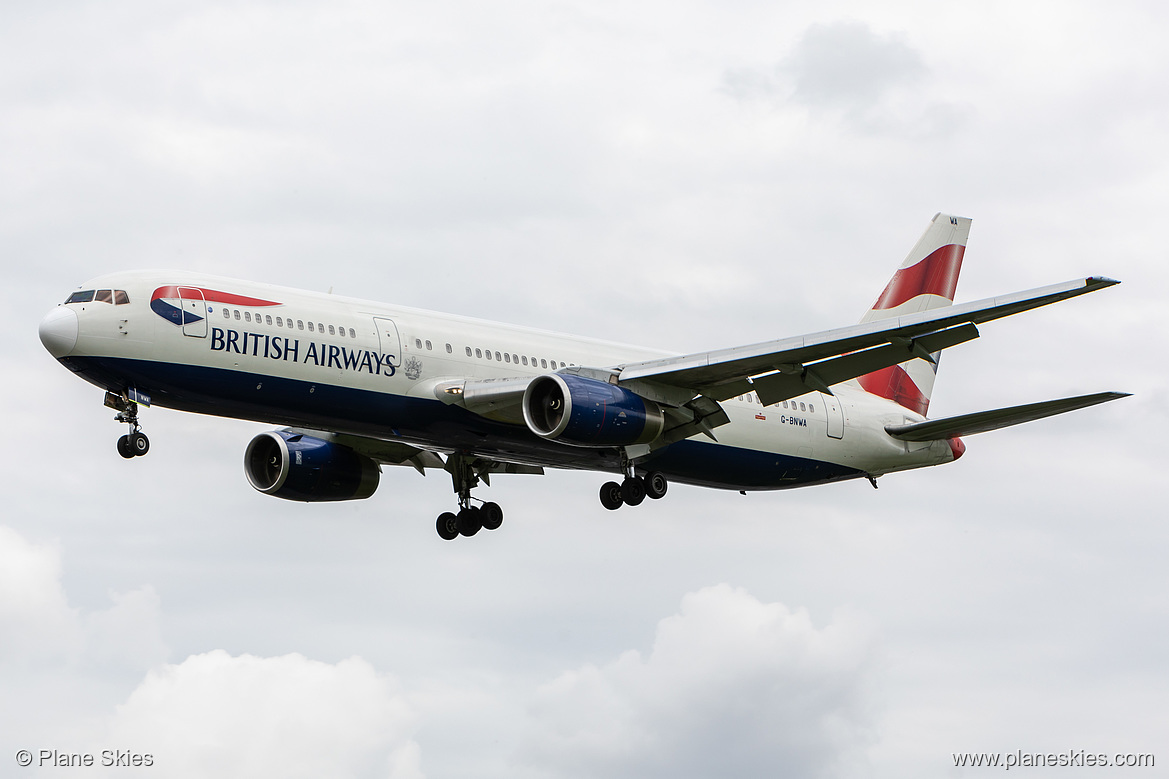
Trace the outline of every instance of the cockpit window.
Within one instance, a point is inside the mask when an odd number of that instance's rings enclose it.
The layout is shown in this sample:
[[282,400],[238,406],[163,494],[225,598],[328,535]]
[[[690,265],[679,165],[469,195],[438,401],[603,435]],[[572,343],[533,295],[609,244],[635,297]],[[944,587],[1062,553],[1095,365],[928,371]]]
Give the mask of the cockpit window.
[[95,297],[95,302],[102,302],[112,304],[113,298],[112,290],[105,289],[107,290],[97,290]]
[[130,303],[129,296],[125,290],[114,290],[114,301],[115,305],[125,305]]
[[85,303],[92,302],[94,298],[95,292],[94,290],[88,290],[86,291],[78,291],[71,294],[65,302],[66,304],[77,303]]

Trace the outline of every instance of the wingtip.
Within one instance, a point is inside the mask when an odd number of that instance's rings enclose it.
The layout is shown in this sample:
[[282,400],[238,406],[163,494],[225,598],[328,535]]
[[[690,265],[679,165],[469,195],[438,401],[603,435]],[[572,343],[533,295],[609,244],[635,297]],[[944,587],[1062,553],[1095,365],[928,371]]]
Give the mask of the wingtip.
[[1085,279],[1085,285],[1095,289],[1104,288],[1122,283],[1120,281],[1109,277],[1101,276],[1093,276]]

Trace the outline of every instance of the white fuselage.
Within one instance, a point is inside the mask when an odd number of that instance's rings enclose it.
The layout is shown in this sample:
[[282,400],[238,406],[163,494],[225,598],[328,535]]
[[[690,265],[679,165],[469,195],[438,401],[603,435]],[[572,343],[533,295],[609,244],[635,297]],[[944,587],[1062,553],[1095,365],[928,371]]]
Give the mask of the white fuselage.
[[[554,467],[618,470],[617,454],[542,440],[518,423],[486,419],[439,399],[435,388],[453,380],[516,379],[586,366],[597,368],[668,356],[666,352],[476,319],[176,270],[115,273],[89,281],[79,289],[125,291],[129,303],[94,301],[62,304],[76,316],[76,337],[71,346],[69,313],[49,314],[60,335],[52,354],[92,383],[120,395],[131,389],[150,397],[153,405],[400,442],[439,452],[459,451],[515,462]],[[833,387],[833,396],[815,392],[765,408],[752,393],[721,402],[731,422],[714,430],[717,443],[701,435],[666,446],[653,454],[674,480],[735,489],[774,489],[891,472],[948,462],[955,458],[946,442],[907,443],[888,436],[884,426],[920,421],[921,416],[848,382]]]

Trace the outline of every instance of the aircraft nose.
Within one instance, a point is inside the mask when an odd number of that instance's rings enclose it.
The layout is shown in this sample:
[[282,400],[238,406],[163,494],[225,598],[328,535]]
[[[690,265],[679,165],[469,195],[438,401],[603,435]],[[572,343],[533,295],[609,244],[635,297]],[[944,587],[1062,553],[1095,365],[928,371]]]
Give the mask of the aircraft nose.
[[55,358],[60,358],[69,354],[76,345],[78,334],[78,319],[75,311],[65,306],[59,306],[51,311],[41,322],[39,326],[39,336],[42,343],[49,353]]

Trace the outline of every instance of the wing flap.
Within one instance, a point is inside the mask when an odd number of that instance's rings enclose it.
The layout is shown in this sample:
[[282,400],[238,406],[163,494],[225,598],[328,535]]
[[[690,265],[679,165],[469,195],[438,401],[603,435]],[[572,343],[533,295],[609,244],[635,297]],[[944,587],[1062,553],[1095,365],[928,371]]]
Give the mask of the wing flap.
[[442,457],[437,453],[399,442],[369,437],[335,433],[328,431],[298,428],[286,428],[286,430],[334,442],[350,448],[384,465],[399,465],[410,466],[423,473],[425,468],[442,468],[444,464]]
[[914,338],[899,339],[895,342],[806,365],[801,364],[781,366],[779,372],[752,379],[751,385],[764,405],[769,405],[814,391],[832,394],[830,386],[918,357],[933,362],[932,353],[977,338],[979,334],[975,324],[968,323]]
[[[633,363],[623,366],[620,373],[620,382],[636,379],[652,379],[657,382],[688,388],[713,397],[720,395],[729,398],[742,392],[740,382],[747,377],[774,372],[784,366],[803,365],[900,341],[916,339],[927,334],[965,324],[978,324],[1071,298],[1120,283],[1104,277],[1089,277],[1008,295],[796,337],[710,352]],[[718,390],[729,384],[739,391]]]
[[985,432],[1023,423],[1083,408],[1129,396],[1130,393],[1106,392],[1054,400],[902,425],[888,426],[884,429],[891,436],[900,440],[915,442],[939,440]]

